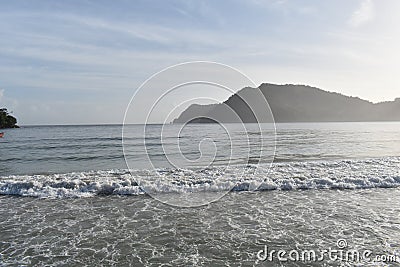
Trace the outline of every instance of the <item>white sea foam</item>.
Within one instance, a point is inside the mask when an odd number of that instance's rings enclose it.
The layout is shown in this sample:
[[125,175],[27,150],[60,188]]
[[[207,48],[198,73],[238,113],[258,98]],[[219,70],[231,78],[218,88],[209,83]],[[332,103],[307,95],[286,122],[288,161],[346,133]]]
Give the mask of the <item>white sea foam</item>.
[[[145,195],[143,188],[148,192],[157,193],[183,193],[230,190],[235,191],[250,191],[324,189],[355,189],[378,188],[391,188],[400,187],[400,157],[390,157],[372,159],[304,162],[276,163],[269,169],[269,165],[259,166],[254,174],[254,166],[250,166],[245,170],[235,168],[228,170],[218,167],[210,168],[205,170],[161,169],[156,172],[143,170],[132,170],[131,172],[124,170],[92,171],[61,174],[33,175],[24,175],[0,177],[0,194],[46,198],[57,198],[90,197],[101,195]],[[139,187],[137,182],[143,186]]]

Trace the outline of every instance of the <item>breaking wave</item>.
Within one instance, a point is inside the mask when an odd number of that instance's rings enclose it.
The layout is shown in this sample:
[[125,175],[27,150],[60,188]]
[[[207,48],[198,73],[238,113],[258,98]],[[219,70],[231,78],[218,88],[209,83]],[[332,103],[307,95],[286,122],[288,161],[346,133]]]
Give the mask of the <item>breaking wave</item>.
[[145,191],[138,185],[137,181],[146,179],[146,188],[157,193],[191,193],[209,191],[221,191],[225,190],[238,191],[299,190],[314,189],[357,189],[380,188],[393,188],[400,187],[400,157],[381,158],[356,160],[348,160],[278,163],[258,166],[254,173],[255,166],[249,165],[244,175],[238,174],[241,170],[233,168],[227,170],[221,167],[213,167],[201,170],[181,169],[159,169],[155,172],[147,170],[101,170],[60,174],[20,175],[15,175],[0,177],[0,195],[9,195],[45,198],[68,198],[91,197],[105,195],[145,195]]

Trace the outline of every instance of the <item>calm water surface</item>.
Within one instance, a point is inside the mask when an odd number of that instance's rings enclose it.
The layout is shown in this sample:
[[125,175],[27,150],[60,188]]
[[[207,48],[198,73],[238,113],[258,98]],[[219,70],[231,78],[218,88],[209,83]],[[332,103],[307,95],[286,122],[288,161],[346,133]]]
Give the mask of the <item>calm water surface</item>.
[[[148,177],[148,159],[155,163],[165,179],[157,185],[159,191],[173,195],[178,189],[196,195],[195,189],[205,185],[213,192],[233,185],[233,191],[218,201],[198,208],[179,208],[160,203],[144,193],[127,170],[123,152],[120,126],[39,126],[5,130],[5,138],[0,140],[0,266],[32,266],[55,265],[72,266],[91,265],[126,266],[245,266],[340,266],[340,262],[329,261],[319,262],[259,262],[255,254],[266,245],[272,249],[310,249],[321,250],[336,246],[336,241],[341,238],[346,240],[350,249],[371,250],[375,254],[400,254],[400,123],[322,123],[317,124],[278,124],[276,137],[268,125],[259,132],[256,127],[249,125],[250,139],[257,144],[264,143],[262,158],[258,157],[257,145],[248,150],[249,146],[239,129],[231,131],[229,137],[236,142],[231,145],[218,125],[189,125],[181,133],[179,139],[181,152],[174,150],[176,125],[168,125],[162,140],[157,137],[161,125],[149,126],[147,135],[148,157],[143,151],[143,126],[128,126],[125,152],[132,163],[136,178]],[[215,158],[214,164],[200,173],[187,168],[173,169],[166,165],[163,150],[172,158],[184,155],[186,159],[195,160],[201,165],[211,158]],[[235,167],[228,171],[223,168],[230,162],[252,166],[260,162],[258,176],[236,177]],[[363,262],[359,263],[351,262],[348,266],[399,266],[399,263]],[[270,168],[271,154],[276,147],[274,162]],[[259,189],[250,190],[252,183]],[[233,145],[236,153],[230,153]]]

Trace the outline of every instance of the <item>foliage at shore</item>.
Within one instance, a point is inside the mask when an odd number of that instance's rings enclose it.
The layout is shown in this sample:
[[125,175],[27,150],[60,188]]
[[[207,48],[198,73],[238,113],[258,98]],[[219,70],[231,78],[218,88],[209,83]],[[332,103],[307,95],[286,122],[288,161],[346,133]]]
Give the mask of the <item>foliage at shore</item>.
[[20,128],[16,125],[17,123],[17,119],[11,115],[10,114],[6,108],[0,108],[0,129],[9,128]]

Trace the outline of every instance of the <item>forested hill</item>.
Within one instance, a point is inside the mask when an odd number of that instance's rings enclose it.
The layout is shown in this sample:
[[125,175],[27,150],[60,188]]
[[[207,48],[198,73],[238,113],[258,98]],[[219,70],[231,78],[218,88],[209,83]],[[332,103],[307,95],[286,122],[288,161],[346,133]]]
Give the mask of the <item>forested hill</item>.
[[[302,85],[286,85],[266,84],[260,85],[259,89],[269,103],[275,122],[344,122],[367,121],[400,121],[400,98],[388,102],[374,103],[355,97],[346,96],[338,93],[329,92],[313,87]],[[249,106],[253,107],[252,102],[255,98],[251,96],[253,88],[244,88],[224,102],[219,104],[203,105],[191,105],[176,119],[172,122],[177,123],[195,122],[199,123],[212,121],[206,118],[214,118],[221,122],[233,122],[230,117],[225,117],[218,113],[222,106],[228,106],[235,111],[243,122],[255,122],[254,117]],[[245,104],[243,98],[247,100]]]

